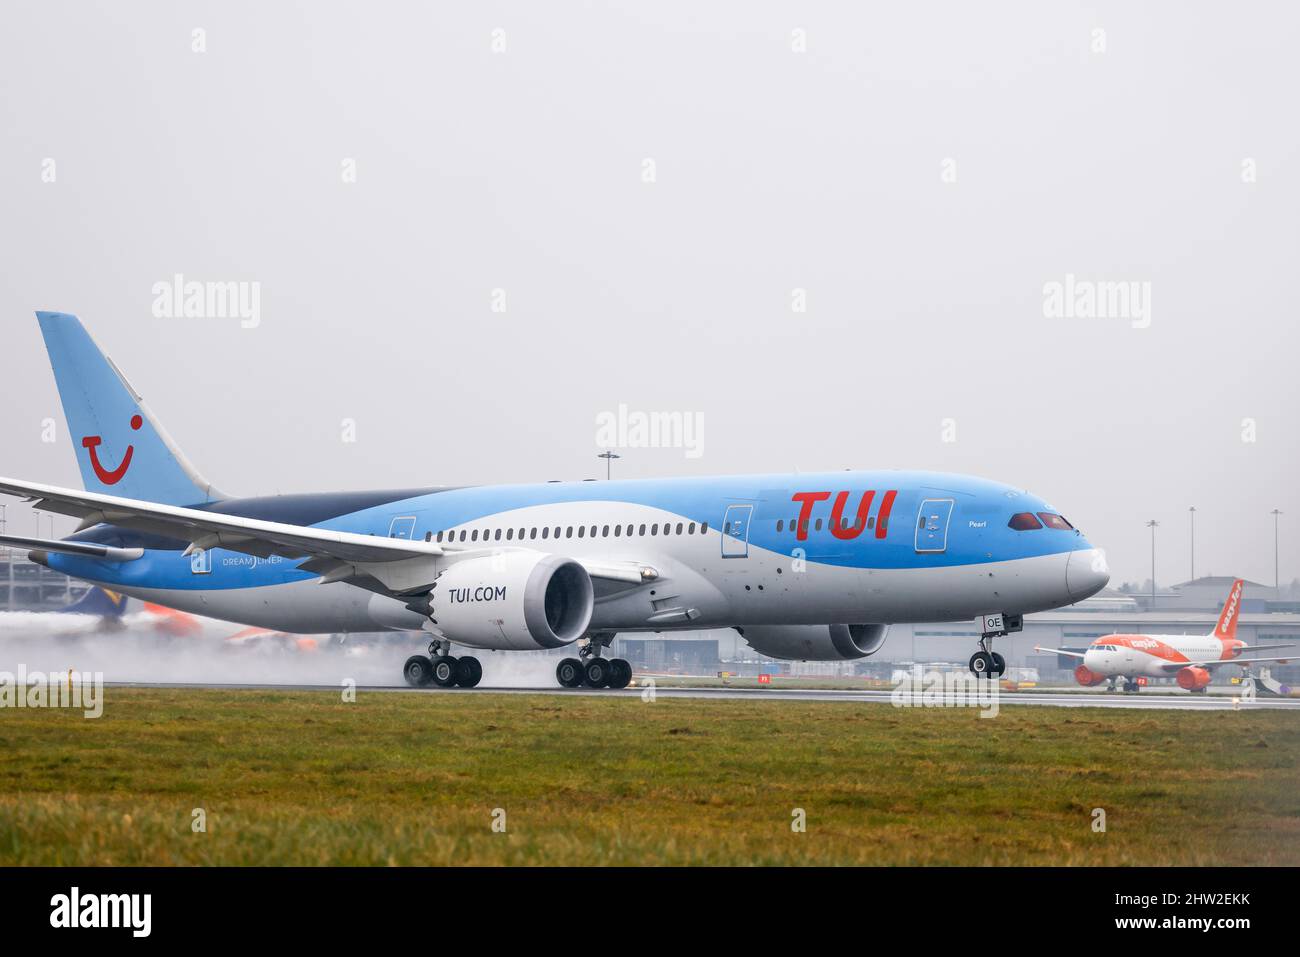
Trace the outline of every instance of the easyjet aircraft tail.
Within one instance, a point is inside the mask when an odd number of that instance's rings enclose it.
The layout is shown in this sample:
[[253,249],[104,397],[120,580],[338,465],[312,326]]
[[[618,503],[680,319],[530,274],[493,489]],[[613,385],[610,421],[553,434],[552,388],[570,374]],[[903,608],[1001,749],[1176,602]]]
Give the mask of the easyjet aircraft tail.
[[158,423],[142,399],[115,364],[100,349],[75,315],[42,311],[36,313],[54,373],[85,490],[170,505],[189,506],[223,498],[197,471]]
[[1244,596],[1244,579],[1238,579],[1233,582],[1215,628],[1210,636],[1222,641],[1234,643],[1238,652],[1247,650],[1254,651],[1293,647],[1291,643],[1277,644],[1258,644],[1250,645],[1236,641],[1236,632]]
[[1244,583],[1244,579],[1238,579],[1233,582],[1213,633],[1213,637],[1227,641],[1235,639],[1242,601]]

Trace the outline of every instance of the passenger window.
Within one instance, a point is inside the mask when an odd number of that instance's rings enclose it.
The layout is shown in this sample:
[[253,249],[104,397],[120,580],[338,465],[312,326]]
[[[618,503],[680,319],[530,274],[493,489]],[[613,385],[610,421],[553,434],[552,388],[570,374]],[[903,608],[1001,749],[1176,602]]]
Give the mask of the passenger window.
[[659,524],[655,523],[656,524],[652,524],[650,533],[652,537],[653,536],[658,535]]
[[707,534],[708,530],[708,523],[704,522],[701,526],[701,534]]
[[643,537],[646,533],[646,524],[641,524],[639,528],[639,534]]
[[677,523],[675,534],[681,535],[683,532],[683,523]]
[[815,531],[821,531],[823,526],[823,520],[820,518],[815,521]]
[[502,537],[502,530],[499,528],[495,530],[494,540],[500,541]]
[[610,533],[610,526],[604,525],[602,529],[601,537],[608,537]]
[[573,527],[567,527],[565,535],[566,538],[573,538]]
[[537,530],[535,526],[529,530],[529,539],[531,540],[535,539],[537,535]]
[[542,527],[542,538],[547,540],[549,531],[549,527]]
[[1019,531],[1040,529],[1042,526],[1041,522],[1030,512],[1013,514],[1008,524],[1011,529]]
[[694,535],[696,531],[696,523],[693,522],[689,524],[688,530],[688,534]]
[[620,537],[621,525],[614,525],[614,537]]
[[1073,526],[1059,514],[1047,512],[1038,512],[1037,515],[1048,528],[1060,530],[1072,530]]

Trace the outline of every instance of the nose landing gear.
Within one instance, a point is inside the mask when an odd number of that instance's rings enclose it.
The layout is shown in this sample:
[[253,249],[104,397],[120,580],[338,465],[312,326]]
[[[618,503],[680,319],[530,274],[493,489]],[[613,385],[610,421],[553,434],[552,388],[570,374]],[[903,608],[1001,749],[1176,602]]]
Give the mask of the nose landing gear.
[[1005,673],[1006,668],[1005,659],[1001,654],[988,650],[985,641],[981,640],[981,651],[976,652],[969,661],[969,669],[977,677],[999,677]]
[[978,651],[969,660],[970,671],[978,678],[989,677],[1001,677],[1006,671],[1005,659],[1002,655],[992,651],[992,639],[1023,629],[1023,615],[998,613],[982,615],[978,620],[982,628]]

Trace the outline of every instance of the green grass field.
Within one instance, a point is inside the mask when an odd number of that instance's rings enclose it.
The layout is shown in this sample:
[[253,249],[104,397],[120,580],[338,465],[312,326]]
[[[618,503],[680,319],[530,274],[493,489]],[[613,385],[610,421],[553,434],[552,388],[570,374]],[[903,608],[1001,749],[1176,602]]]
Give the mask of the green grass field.
[[[1300,719],[1285,712],[1145,712],[1007,706],[992,720],[972,710],[897,710],[886,704],[621,698],[590,696],[361,693],[354,704],[327,692],[183,691],[109,688],[103,718],[85,721],[77,711],[0,710],[0,864],[1112,864],[1300,864]],[[1107,809],[1107,832],[1093,833],[1092,809]],[[207,833],[192,832],[192,810],[206,809]],[[806,811],[806,833],[791,831],[794,808]],[[493,832],[493,811],[504,809],[506,833]]]

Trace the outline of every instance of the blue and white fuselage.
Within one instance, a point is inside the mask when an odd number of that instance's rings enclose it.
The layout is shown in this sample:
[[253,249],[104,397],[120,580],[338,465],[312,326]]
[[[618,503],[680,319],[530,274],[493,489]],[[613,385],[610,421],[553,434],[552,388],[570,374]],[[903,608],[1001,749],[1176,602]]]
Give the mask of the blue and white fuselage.
[[0,478],[0,491],[38,500],[41,508],[81,518],[82,530],[62,541],[8,538],[60,572],[185,611],[256,626],[305,633],[424,629],[440,642],[495,649],[555,648],[595,635],[597,652],[613,633],[735,626],[759,652],[791,658],[854,658],[878,650],[888,623],[969,620],[988,615],[1014,616],[1073,603],[1099,591],[1109,579],[1103,556],[1049,504],[1023,489],[968,476],[912,471],[852,471],[598,482],[572,482],[233,498],[218,493],[187,461],[140,398],[72,315],[40,312],[40,321],[74,440],[84,491]]
[[[988,612],[1027,613],[1065,605],[1095,593],[1108,578],[1097,551],[1077,529],[1039,526],[1018,531],[1007,524],[1014,514],[1059,514],[1043,500],[1010,486],[960,475],[903,471],[843,472],[830,473],[494,486],[411,492],[305,495],[224,501],[199,507],[231,515],[260,517],[367,535],[431,541],[476,550],[529,549],[570,558],[649,565],[659,574],[653,581],[596,598],[591,627],[623,631],[746,625],[969,620]],[[47,562],[59,571],[183,610],[280,630],[314,633],[422,627],[424,617],[406,609],[404,603],[341,583],[318,585],[321,576],[279,556],[258,557],[220,547],[184,555],[188,542],[106,525],[73,536],[71,540],[144,550],[141,559],[120,563],[52,553]],[[854,528],[859,504],[867,492],[874,492],[863,529]],[[848,493],[837,536],[831,513],[840,492]],[[802,516],[804,504],[796,495],[829,491]],[[889,492],[896,493],[880,535],[881,504]],[[671,607],[694,613],[676,620],[655,617]]]

